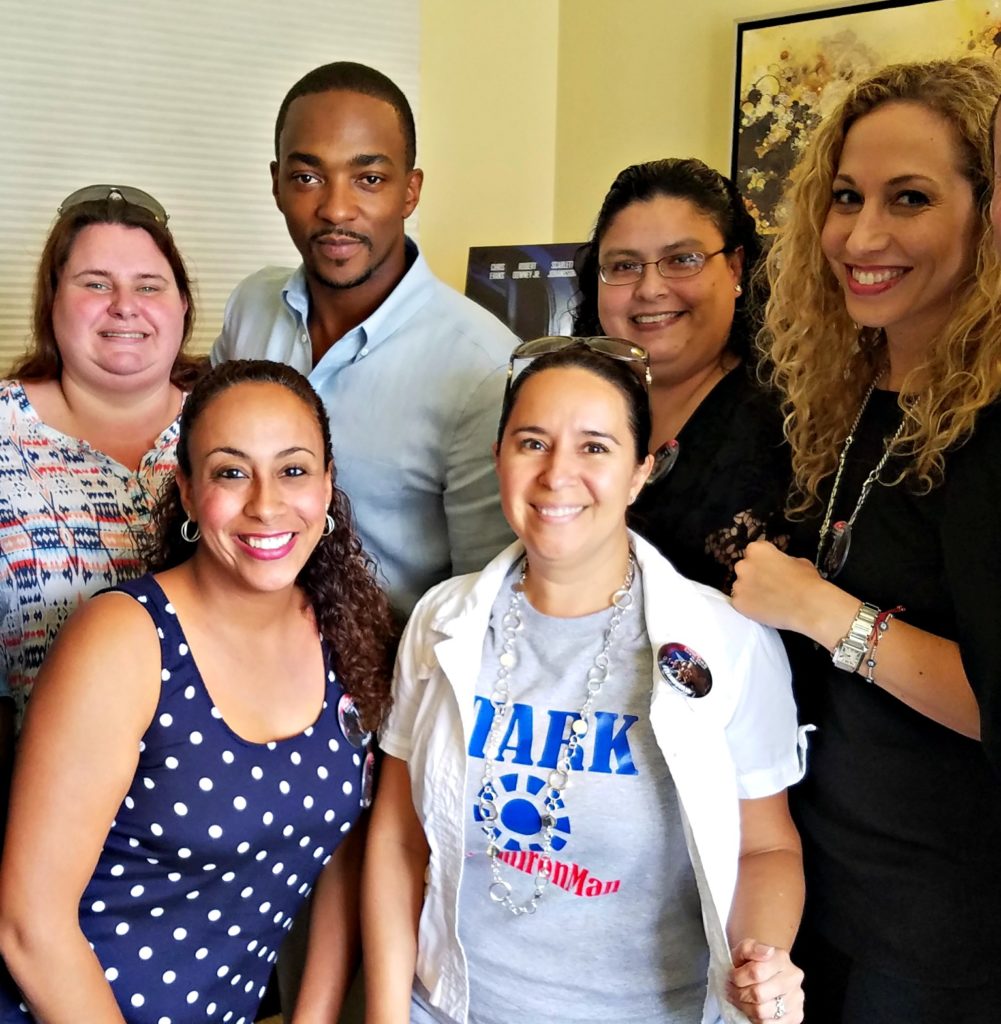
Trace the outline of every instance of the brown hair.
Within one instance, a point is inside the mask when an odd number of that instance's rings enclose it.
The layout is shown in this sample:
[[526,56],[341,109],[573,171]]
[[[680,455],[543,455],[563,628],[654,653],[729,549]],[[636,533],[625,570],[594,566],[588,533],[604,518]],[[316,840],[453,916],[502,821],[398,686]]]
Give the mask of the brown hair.
[[[310,602],[321,635],[330,642],[334,668],[345,690],[353,697],[367,729],[376,729],[389,709],[395,630],[388,599],[375,581],[374,566],[354,530],[349,499],[336,485],[328,417],[322,402],[305,377],[287,365],[263,360],[231,360],[218,365],[198,380],[182,408],[176,452],[179,470],[190,478],[192,472],[189,443],[193,428],[206,408],[223,392],[245,383],[270,383],[286,388],[306,405],[315,418],[323,437],[325,469],[329,469],[334,487],[329,512],[335,522],[333,531],[320,539],[296,580]],[[196,548],[181,538],[181,526],[186,518],[176,480],[171,480],[161,495],[152,516],[153,529],[140,535],[138,542],[149,571],[159,573],[189,560]]]
[[186,303],[182,341],[171,372],[171,383],[185,391],[190,389],[203,363],[183,352],[192,334],[195,314],[194,300],[190,280],[181,255],[168,228],[157,221],[151,212],[138,205],[114,198],[83,202],[71,206],[59,215],[48,236],[37,268],[33,309],[33,344],[27,353],[9,372],[11,378],[30,381],[59,379],[62,371],[62,361],[52,323],[52,311],[61,273],[70,256],[77,237],[84,228],[96,224],[115,224],[146,231],[170,265],[179,292]]
[[652,428],[649,395],[642,379],[627,363],[594,350],[581,343],[536,357],[511,383],[505,394],[498,427],[497,444],[501,446],[507,425],[521,390],[525,383],[537,374],[552,369],[582,369],[610,384],[621,394],[626,406],[628,422],[633,441],[636,464],[641,464],[648,454]]

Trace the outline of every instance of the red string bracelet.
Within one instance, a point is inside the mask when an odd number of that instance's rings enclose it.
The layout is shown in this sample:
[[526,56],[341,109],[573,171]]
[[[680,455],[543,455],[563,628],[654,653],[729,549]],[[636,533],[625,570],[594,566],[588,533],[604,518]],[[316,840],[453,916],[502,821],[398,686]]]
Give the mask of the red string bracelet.
[[876,656],[876,649],[883,634],[888,630],[891,620],[897,615],[906,611],[905,606],[897,606],[891,609],[879,612],[876,618],[871,636],[872,640],[866,660],[866,681],[871,684],[875,683],[874,671],[877,665]]

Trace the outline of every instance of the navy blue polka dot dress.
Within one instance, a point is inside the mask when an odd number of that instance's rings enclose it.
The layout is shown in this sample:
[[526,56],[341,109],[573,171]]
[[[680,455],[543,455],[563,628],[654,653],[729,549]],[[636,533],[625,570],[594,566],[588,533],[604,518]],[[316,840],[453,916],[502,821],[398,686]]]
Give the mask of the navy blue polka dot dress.
[[253,1020],[280,945],[321,870],[371,798],[373,758],[353,704],[336,680],[325,644],[326,696],[317,722],[295,737],[264,744],[246,742],[228,728],[205,688],[173,609],[151,575],[113,588],[135,597],[151,615],[160,636],[162,657],[161,697],[152,722],[142,740],[137,773],[112,825],[93,876],[80,901],[81,927],[96,953],[129,1024],[177,1024],[200,1021],[248,1024]]

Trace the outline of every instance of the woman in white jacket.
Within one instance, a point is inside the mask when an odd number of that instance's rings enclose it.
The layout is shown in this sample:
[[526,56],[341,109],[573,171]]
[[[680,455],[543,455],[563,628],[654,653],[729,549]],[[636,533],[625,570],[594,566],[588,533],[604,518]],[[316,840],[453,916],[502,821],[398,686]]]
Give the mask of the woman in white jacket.
[[394,686],[395,704],[380,739],[386,755],[371,825],[362,890],[369,1024],[492,1024],[629,1020],[638,1024],[803,1020],[802,975],[787,955],[803,909],[800,843],[787,811],[785,789],[803,774],[787,661],[776,635],[737,615],[722,594],[686,580],[625,525],[625,513],[651,472],[649,404],[640,373],[647,361],[643,350],[613,339],[541,339],[521,345],[511,357],[535,360],[511,385],[505,398],[495,456],[504,511],[519,540],[479,572],[434,587],[419,603],[403,637]]

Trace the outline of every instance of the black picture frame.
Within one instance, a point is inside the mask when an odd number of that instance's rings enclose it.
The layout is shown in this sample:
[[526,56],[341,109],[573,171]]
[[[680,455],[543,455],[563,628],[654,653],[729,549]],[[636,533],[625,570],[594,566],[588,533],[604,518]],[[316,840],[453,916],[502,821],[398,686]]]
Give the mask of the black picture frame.
[[[920,8],[950,4],[953,0],[876,0],[853,6],[828,7],[771,17],[741,20],[736,23],[736,49],[732,115],[731,176],[741,191],[764,234],[774,233],[779,204],[788,176],[812,129],[820,122],[819,106],[824,86],[806,82],[811,74],[811,59],[823,70],[824,59],[821,47],[826,32],[833,38],[842,39],[845,32],[853,32],[864,40],[868,16],[891,11],[894,18],[921,18]],[[802,53],[787,55],[781,46],[781,28],[806,22],[827,23],[818,25],[816,55],[805,58]],[[1001,43],[1001,22],[996,27],[997,35],[992,39],[989,12],[984,13],[984,33],[965,42],[961,50],[956,40],[943,40],[939,57],[953,57],[972,51],[991,56]],[[767,72],[752,83],[745,81],[745,55],[749,35],[757,32],[759,49],[774,43],[777,57]],[[868,67],[842,69],[830,82],[843,88],[881,66],[876,64]],[[913,59],[926,59],[923,53]],[[765,32],[775,37],[768,41]]]

